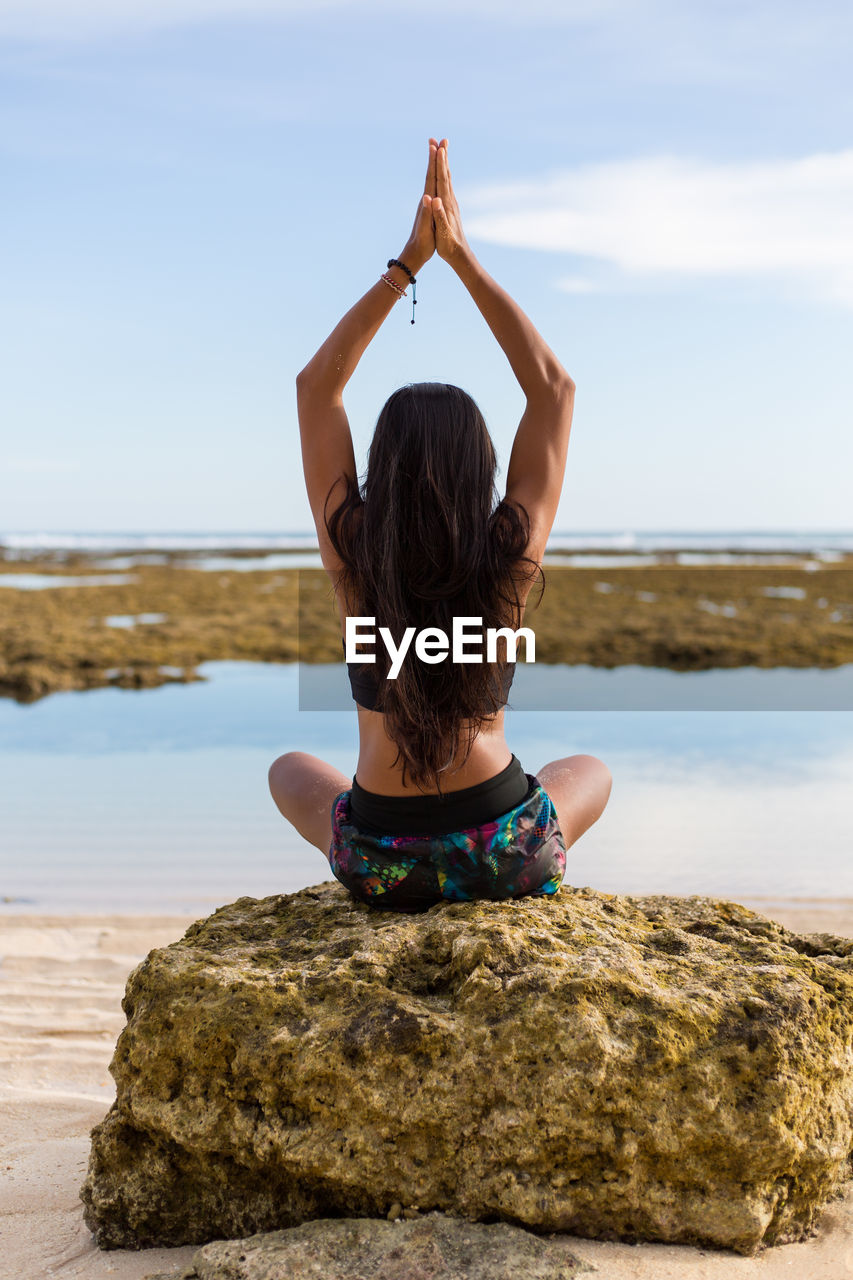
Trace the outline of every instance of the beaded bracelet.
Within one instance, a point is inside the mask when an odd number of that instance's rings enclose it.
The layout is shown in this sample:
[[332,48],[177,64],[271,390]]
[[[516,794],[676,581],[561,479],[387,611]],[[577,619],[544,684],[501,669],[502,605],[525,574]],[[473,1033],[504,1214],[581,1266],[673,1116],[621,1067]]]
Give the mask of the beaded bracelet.
[[397,266],[405,272],[412,284],[416,284],[416,278],[411,271],[409,267],[401,261],[393,258],[387,261],[386,266],[389,268],[393,266]]
[[[397,266],[406,273],[413,287],[413,314],[411,324],[415,324],[414,313],[414,308],[416,304],[416,278],[408,266],[400,260],[391,258],[386,264],[389,269],[393,266]],[[404,291],[401,296],[407,296]]]

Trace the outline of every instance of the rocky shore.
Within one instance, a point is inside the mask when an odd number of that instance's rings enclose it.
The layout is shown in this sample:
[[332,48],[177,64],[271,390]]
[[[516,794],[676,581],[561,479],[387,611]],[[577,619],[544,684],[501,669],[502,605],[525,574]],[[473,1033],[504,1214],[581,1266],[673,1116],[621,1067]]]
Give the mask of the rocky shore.
[[[232,659],[266,662],[341,662],[340,625],[327,576],[322,569],[239,568],[240,552],[225,557],[234,567],[205,570],[186,553],[124,555],[118,573],[100,554],[46,553],[26,559],[8,554],[0,563],[0,694],[28,703],[55,691],[109,686],[140,688],[198,679],[197,667],[206,661]],[[698,565],[668,562],[632,567],[613,560],[612,568],[545,565],[546,589],[538,608],[534,591],[525,621],[535,629],[538,663],[566,663],[613,667],[628,663],[683,670],[746,666],[832,667],[853,661],[853,556],[824,564],[804,556],[785,563]],[[58,585],[41,589],[15,589],[10,575],[21,575],[22,584],[33,574],[55,577]]]
[[[813,1231],[801,1241],[760,1250],[755,1258],[686,1244],[632,1243],[562,1234],[551,1236],[507,1224],[476,1224],[423,1210],[400,1205],[397,1219],[326,1219],[245,1240],[149,1249],[99,1249],[84,1221],[79,1192],[91,1146],[90,1130],[102,1121],[116,1093],[108,1065],[127,1018],[120,1006],[128,975],[152,949],[160,950],[183,937],[193,917],[124,915],[54,916],[6,912],[0,917],[0,1040],[5,1060],[0,1100],[0,1209],[5,1229],[0,1275],[11,1280],[61,1275],[69,1280],[140,1280],[153,1274],[219,1280],[258,1280],[271,1275],[306,1276],[353,1280],[409,1280],[425,1273],[437,1280],[503,1279],[501,1263],[510,1275],[539,1280],[566,1280],[584,1267],[572,1268],[572,1257],[580,1259],[606,1280],[792,1280],[826,1280],[848,1274],[853,1233],[853,1181],[820,1212]],[[775,897],[749,903],[760,915],[769,912],[798,938],[813,932],[853,937],[853,900],[783,901]]]

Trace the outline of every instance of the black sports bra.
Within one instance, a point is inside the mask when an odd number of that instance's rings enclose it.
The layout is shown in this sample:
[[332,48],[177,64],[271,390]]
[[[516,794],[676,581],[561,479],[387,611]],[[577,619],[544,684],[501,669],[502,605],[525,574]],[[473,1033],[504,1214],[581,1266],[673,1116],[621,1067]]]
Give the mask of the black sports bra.
[[[352,695],[357,705],[370,710],[375,710],[378,693],[378,681],[375,674],[376,668],[375,664],[361,662],[347,663]],[[516,663],[508,663],[504,671],[504,676],[502,692],[502,706],[506,704],[515,673]],[[346,653],[345,639],[341,638],[342,647]]]

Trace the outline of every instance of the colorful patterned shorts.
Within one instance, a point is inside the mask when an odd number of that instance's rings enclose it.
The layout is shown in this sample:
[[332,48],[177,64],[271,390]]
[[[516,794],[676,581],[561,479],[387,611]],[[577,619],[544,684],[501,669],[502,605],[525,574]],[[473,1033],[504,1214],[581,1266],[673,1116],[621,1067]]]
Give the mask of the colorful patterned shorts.
[[350,820],[350,790],[339,793],[332,806],[332,842],[328,856],[333,874],[356,899],[378,908],[408,912],[422,911],[441,901],[495,900],[553,894],[559,889],[566,867],[566,849],[553,803],[535,777],[528,775],[531,785],[525,801],[487,824],[441,836],[400,836],[368,834],[359,830]]

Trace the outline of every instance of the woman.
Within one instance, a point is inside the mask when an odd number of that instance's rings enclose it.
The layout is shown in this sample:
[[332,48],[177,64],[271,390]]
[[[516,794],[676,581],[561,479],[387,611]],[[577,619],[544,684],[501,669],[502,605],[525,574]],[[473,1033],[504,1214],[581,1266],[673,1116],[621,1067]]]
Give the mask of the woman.
[[[407,628],[439,627],[449,636],[454,617],[480,617],[484,626],[520,628],[528,595],[541,564],[562,489],[575,385],[523,312],[481,267],[464,236],[449,169],[447,140],[430,139],[425,190],[404,252],[344,317],[296,380],[305,479],[325,567],[334,585],[343,634],[348,618],[373,618],[398,647]],[[421,659],[410,650],[393,680],[387,648],[376,642],[373,665],[357,661],[348,666],[361,736],[356,776],[351,780],[327,763],[303,752],[288,752],[272,763],[268,783],[277,806],[298,831],[328,857],[334,875],[361,901],[391,910],[420,911],[444,899],[505,898],[556,892],[565,869],[566,851],[601,815],[611,792],[611,772],[594,756],[576,755],[546,763],[536,775],[526,774],[505,740],[503,708],[515,665],[496,653],[491,663],[452,662],[424,646]],[[342,392],[364,351],[406,288],[435,252],[456,272],[508,358],[527,400],[512,448],[504,501],[494,504],[495,453],[480,412],[465,391],[442,384],[422,384],[398,389],[382,409],[371,444],[365,483],[360,490]]]

